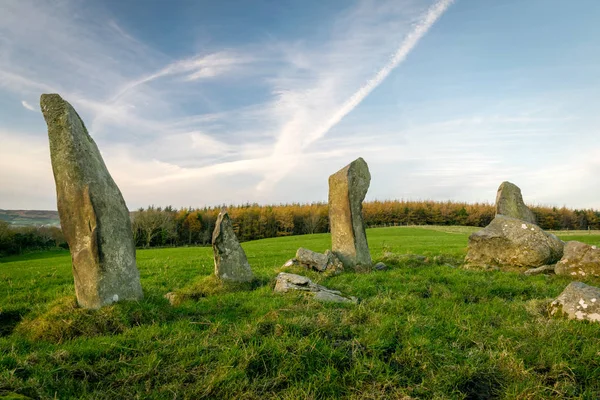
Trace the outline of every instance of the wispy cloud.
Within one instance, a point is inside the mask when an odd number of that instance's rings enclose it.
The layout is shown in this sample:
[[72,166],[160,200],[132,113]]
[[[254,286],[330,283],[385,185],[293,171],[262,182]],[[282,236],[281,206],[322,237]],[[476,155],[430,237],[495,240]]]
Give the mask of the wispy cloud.
[[36,111],[34,107],[29,104],[29,103],[24,100],[22,100],[21,103],[23,107],[31,111]]

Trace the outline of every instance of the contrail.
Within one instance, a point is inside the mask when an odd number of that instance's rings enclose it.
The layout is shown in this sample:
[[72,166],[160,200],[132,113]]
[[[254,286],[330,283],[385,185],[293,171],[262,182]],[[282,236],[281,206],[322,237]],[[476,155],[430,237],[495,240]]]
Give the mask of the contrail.
[[382,83],[397,66],[405,60],[407,56],[420,40],[454,1],[455,0],[440,0],[430,7],[422,19],[403,41],[397,51],[395,52],[386,65],[381,68],[374,77],[369,80],[348,99],[331,117],[324,126],[312,133],[309,143],[322,137],[356,107],[376,88]]
[[[455,0],[439,0],[430,7],[415,27],[405,38],[402,42],[399,47],[389,60],[378,72],[343,103],[341,107],[321,126],[309,134],[307,139],[301,147],[305,148],[317,140],[323,137],[347,115],[352,111],[376,88],[383,82],[394,69],[404,61],[413,48],[417,45],[419,41]],[[288,165],[289,168],[283,168],[275,171],[264,179],[258,186],[259,190],[274,183],[283,177],[294,165]],[[275,158],[276,154],[272,156]]]

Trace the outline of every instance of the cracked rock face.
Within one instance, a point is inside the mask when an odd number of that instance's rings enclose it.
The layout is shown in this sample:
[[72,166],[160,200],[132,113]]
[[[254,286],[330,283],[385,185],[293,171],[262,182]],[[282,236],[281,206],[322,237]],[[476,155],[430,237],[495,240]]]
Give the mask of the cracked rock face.
[[536,224],[535,214],[526,206],[523,200],[520,188],[510,182],[504,181],[498,189],[496,200],[496,215],[501,215],[522,220],[528,223]]
[[600,276],[600,250],[595,246],[591,246],[587,244],[576,241],[570,241],[565,244],[563,256],[559,262],[555,265],[555,273],[559,275],[565,275],[573,277]]
[[571,282],[565,289],[550,305],[550,315],[559,315],[564,314],[570,319],[587,320],[595,322],[600,322],[600,288],[587,285],[581,282]]
[[57,94],[43,94],[40,101],[41,109],[47,123],[52,167],[56,185],[57,205],[61,223],[61,227],[70,248],[75,287],[78,304],[83,308],[95,309],[122,300],[138,300],[144,298],[136,265],[136,256],[129,212],[119,189],[108,172],[97,146],[88,133],[84,123],[71,105]]
[[230,218],[226,211],[221,211],[218,216],[212,238],[212,244],[214,256],[215,270],[215,275],[221,279],[236,282],[248,282],[253,280],[254,276],[247,260],[246,254],[236,238]]
[[341,292],[324,287],[313,282],[309,278],[294,274],[281,272],[277,275],[274,291],[277,293],[286,293],[292,291],[302,291],[311,294],[315,300],[326,302],[353,303],[357,303],[357,299],[353,297],[348,298],[342,296]]
[[336,255],[329,250],[326,250],[325,254],[314,252],[304,248],[299,248],[297,251],[296,256],[294,260],[299,264],[306,268],[320,272],[325,272],[330,275],[336,275],[344,271],[343,265]]
[[472,234],[469,238],[468,252],[465,261],[468,266],[477,266],[504,269],[534,268],[555,263],[562,257],[564,243],[554,235],[544,231],[536,225],[517,219],[498,215],[486,228]]
[[332,252],[342,261],[344,268],[352,268],[358,265],[370,266],[372,261],[368,246],[362,215],[362,203],[369,187],[371,178],[367,163],[361,158],[359,158],[329,177],[329,215],[332,243]]

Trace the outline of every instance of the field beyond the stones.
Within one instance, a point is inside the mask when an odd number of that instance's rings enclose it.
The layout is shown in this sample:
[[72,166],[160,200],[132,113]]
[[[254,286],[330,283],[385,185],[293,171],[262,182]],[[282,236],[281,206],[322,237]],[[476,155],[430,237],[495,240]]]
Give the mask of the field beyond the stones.
[[[267,239],[242,243],[258,281],[253,287],[227,287],[213,279],[212,248],[198,247],[138,250],[137,257],[145,299],[141,302],[123,302],[94,312],[76,308],[70,258],[66,250],[0,258],[0,397],[126,399],[228,399],[415,398],[422,399],[600,399],[600,324],[547,317],[546,305],[568,285],[570,278],[554,276],[525,276],[517,273],[467,271],[458,267],[466,252],[468,235],[479,228],[451,227],[395,227],[366,230],[374,262],[382,260],[391,267],[384,271],[347,272],[330,278],[297,269],[285,270],[305,275],[325,286],[359,298],[360,304],[321,304],[301,294],[273,294],[274,280],[281,267],[301,246],[321,253],[330,247],[330,235],[322,234]],[[560,238],[600,245],[600,232],[558,232]],[[163,295],[181,288],[192,298],[173,308]],[[588,279],[584,281],[599,287],[600,279]],[[426,255],[424,260],[402,254]]]

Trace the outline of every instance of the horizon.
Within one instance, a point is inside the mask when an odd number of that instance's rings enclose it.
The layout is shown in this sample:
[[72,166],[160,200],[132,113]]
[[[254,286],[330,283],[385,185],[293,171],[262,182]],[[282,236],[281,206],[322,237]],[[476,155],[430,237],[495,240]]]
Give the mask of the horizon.
[[600,196],[599,89],[600,51],[600,3],[590,0],[573,3],[557,0],[478,2],[467,0],[390,0],[254,2],[160,1],[140,5],[134,1],[107,0],[103,2],[7,0],[0,7],[0,210],[56,210],[56,196],[48,146],[47,128],[38,106],[40,93],[57,92],[78,111],[131,211],[153,204],[181,209],[197,203],[196,208],[249,203],[263,205],[327,202],[328,177],[355,159],[363,156],[373,176],[365,201],[445,201],[494,204],[498,185],[509,180],[521,188],[527,205],[599,210]]

